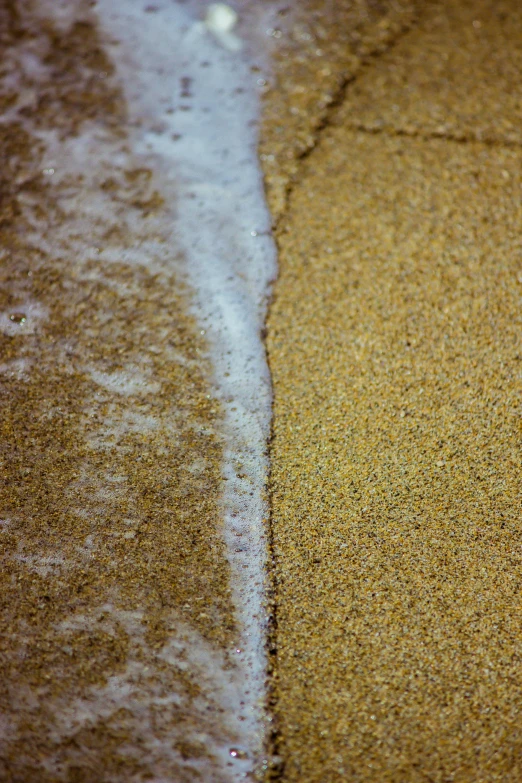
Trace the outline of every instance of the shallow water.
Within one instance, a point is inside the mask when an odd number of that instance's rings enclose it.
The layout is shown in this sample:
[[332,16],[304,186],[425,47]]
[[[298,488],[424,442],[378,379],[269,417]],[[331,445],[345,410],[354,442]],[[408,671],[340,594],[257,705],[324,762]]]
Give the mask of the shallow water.
[[[101,1],[92,10],[81,2],[15,4],[5,9],[2,140],[9,163],[3,209],[2,352],[4,455],[9,487],[3,499],[5,659],[8,673],[1,696],[3,774],[49,781],[77,779],[140,780],[241,779],[260,763],[265,734],[266,530],[266,447],[270,424],[271,391],[261,334],[276,259],[256,156],[259,102],[267,53],[259,45],[276,6],[252,10],[227,39],[204,25],[206,4]],[[262,56],[253,71],[253,51]]]

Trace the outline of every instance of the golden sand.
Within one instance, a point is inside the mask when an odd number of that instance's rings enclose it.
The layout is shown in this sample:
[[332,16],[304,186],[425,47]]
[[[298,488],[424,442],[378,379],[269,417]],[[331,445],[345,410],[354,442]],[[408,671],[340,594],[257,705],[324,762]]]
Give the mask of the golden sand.
[[277,748],[284,761],[281,781],[314,781],[504,783],[522,780],[520,589],[522,582],[522,531],[520,525],[520,439],[522,154],[519,144],[521,14],[518,2],[422,3],[416,24],[386,53],[367,63],[346,90],[344,103],[329,117],[294,181],[287,211],[277,225],[281,272],[268,325],[268,346],[275,393],[272,482],[276,606],[274,706],[279,731]]
[[[366,0],[354,3],[350,0],[300,0],[292,10],[292,22],[286,36],[281,39],[282,46],[276,52],[272,79],[266,89],[259,152],[264,172],[267,199],[275,223],[286,209],[288,194],[300,173],[300,162],[312,149],[331,109],[344,93],[345,84],[353,80],[369,56],[385,52],[392,42],[412,25],[415,18],[415,5],[411,0],[377,3]],[[280,11],[283,21],[289,9]]]

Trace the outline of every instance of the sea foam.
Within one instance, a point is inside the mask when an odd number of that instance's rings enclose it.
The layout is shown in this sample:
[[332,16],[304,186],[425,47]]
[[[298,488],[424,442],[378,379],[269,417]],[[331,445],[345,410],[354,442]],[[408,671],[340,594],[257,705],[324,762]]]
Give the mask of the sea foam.
[[[266,670],[265,637],[267,623],[266,578],[267,550],[267,443],[270,429],[271,399],[270,379],[261,336],[270,289],[276,273],[276,257],[257,156],[257,124],[259,112],[259,76],[247,43],[235,29],[236,13],[222,4],[156,2],[151,9],[136,0],[99,0],[96,11],[129,106],[134,152],[145,160],[161,182],[161,193],[170,207],[173,236],[185,253],[181,268],[195,293],[193,310],[210,344],[216,392],[225,410],[224,494],[222,500],[224,531],[232,574],[233,599],[239,628],[235,651],[235,673],[230,688],[246,706],[247,720],[241,725],[242,741],[250,759],[242,764],[241,775],[245,774],[262,751],[266,720],[264,712]],[[221,753],[231,752],[224,737]]]

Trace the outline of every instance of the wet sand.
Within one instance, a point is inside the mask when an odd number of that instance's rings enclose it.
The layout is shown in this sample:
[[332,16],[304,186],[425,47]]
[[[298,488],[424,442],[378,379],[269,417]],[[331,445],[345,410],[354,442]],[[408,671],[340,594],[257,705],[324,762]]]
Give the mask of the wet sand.
[[522,18],[518,3],[428,2],[418,7],[416,23],[387,51],[365,63],[342,93],[292,180],[288,208],[276,222],[281,271],[268,324],[268,348],[275,393],[271,483],[276,612],[273,697],[283,781],[391,781],[516,782],[522,778],[520,603],[522,535],[520,527],[520,299],[522,288],[520,250],[522,153],[519,131]]
[[[220,433],[221,408],[213,396],[208,346],[191,311],[191,293],[176,271],[177,249],[161,231],[162,200],[154,186],[152,172],[132,163],[126,144],[126,107],[94,24],[87,18],[64,32],[16,3],[1,11],[4,74],[2,105],[7,117],[0,130],[3,160],[0,236],[3,256],[1,273],[2,583],[0,778],[4,781],[43,781],[145,780],[157,775],[181,782],[199,777],[198,767],[210,754],[208,737],[222,732],[223,706],[214,699],[222,684],[205,681],[205,666],[226,681],[225,649],[233,645],[236,626],[230,598],[229,567],[222,534],[221,508],[223,446]],[[42,137],[54,138],[72,168],[83,128],[94,122],[99,146],[74,177],[60,178],[61,159],[54,175]],[[44,67],[10,90],[10,76],[17,62],[26,63],[28,42]],[[134,257],[129,248],[142,253],[147,265]],[[8,113],[25,102],[10,122]]]

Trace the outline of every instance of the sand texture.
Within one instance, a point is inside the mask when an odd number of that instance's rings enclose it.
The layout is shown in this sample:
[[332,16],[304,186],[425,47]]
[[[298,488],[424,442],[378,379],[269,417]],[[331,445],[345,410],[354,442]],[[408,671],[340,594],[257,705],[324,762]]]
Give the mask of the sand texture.
[[522,779],[521,660],[520,606],[522,562],[520,434],[522,151],[519,145],[522,19],[518,2],[422,3],[416,22],[388,51],[365,64],[327,119],[291,190],[288,209],[276,226],[281,269],[268,326],[268,346],[275,396],[272,471],[273,534],[277,620],[273,695],[284,781],[386,783],[513,783]]
[[272,31],[281,45],[274,50],[272,73],[265,87],[265,98],[259,152],[265,175],[266,196],[275,223],[284,212],[288,195],[300,173],[300,161],[313,150],[319,133],[347,83],[353,80],[370,56],[385,52],[392,42],[413,24],[415,17],[415,3],[410,0],[377,3],[370,0],[300,0],[291,6],[282,7],[277,16],[277,26]]
[[[520,599],[522,575],[520,500],[522,69],[522,13],[516,0],[439,2],[307,0],[296,11],[280,4],[273,73],[254,71],[267,85],[260,153],[280,254],[281,271],[268,324],[267,343],[275,393],[271,478],[274,618],[270,648],[272,662],[273,758],[263,765],[279,783],[518,783],[522,778]],[[1,514],[0,779],[14,783],[140,783],[145,780],[194,781],[235,779],[242,748],[218,765],[213,752],[231,732],[228,719],[245,720],[231,695],[231,657],[237,632],[222,515],[225,406],[216,399],[207,336],[193,315],[194,293],[183,274],[183,254],[167,227],[170,217],[154,172],[132,150],[129,109],[88,2],[64,3],[61,24],[45,18],[46,1],[18,0],[0,8],[1,83],[0,272]],[[236,462],[236,481],[244,481],[244,465]]]

